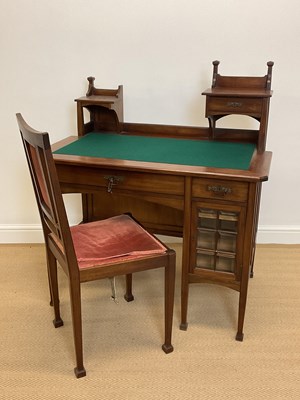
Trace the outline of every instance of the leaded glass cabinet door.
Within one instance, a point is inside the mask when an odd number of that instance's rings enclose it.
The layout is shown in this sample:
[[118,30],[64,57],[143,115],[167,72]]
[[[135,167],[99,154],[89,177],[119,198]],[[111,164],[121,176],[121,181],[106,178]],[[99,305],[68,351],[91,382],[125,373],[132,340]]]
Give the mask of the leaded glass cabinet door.
[[193,204],[193,210],[192,239],[191,243],[192,247],[191,258],[191,272],[205,278],[212,278],[216,282],[227,284],[232,280],[232,284],[240,281],[242,262],[243,243],[244,233],[243,226],[245,219],[245,214],[244,207],[238,205],[218,204],[217,202],[209,203],[199,201]]

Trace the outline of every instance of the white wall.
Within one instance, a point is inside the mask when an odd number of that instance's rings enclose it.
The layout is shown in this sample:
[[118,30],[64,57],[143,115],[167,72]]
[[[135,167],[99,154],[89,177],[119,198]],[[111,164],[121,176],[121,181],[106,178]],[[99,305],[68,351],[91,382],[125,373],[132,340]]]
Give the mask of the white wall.
[[[300,4],[297,0],[251,0],[216,0],[212,1],[190,0],[58,0],[0,0],[0,63],[1,139],[0,154],[1,188],[0,242],[35,241],[39,239],[39,220],[15,118],[15,112],[21,112],[27,121],[38,130],[45,130],[50,133],[52,142],[76,132],[76,112],[74,99],[84,94],[87,87],[86,76],[96,76],[96,87],[115,88],[119,83],[125,86],[125,121],[208,126],[204,116],[204,98],[200,93],[211,85],[212,67],[211,62],[216,59],[220,60],[220,73],[235,75],[265,75],[267,60],[275,61],[272,86],[274,93],[271,104],[267,149],[274,152],[270,181],[264,184],[259,227],[258,241],[300,243],[299,178],[299,164],[300,137],[298,123],[300,111],[300,59],[299,48],[300,26],[299,22]],[[72,198],[67,202],[71,220],[76,219],[78,212],[77,199]]]

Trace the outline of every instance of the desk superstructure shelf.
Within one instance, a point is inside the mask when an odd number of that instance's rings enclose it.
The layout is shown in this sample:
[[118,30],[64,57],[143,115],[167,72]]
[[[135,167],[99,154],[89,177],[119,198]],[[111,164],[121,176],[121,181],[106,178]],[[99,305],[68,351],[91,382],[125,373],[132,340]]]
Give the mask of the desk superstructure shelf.
[[[82,136],[87,133],[93,131],[105,131],[120,132],[120,123],[123,122],[123,86],[119,85],[117,89],[99,89],[94,86],[95,77],[88,77],[87,79],[89,83],[88,89],[86,95],[75,100],[77,103],[77,115],[78,135]],[[89,112],[89,122],[85,123],[84,118],[84,108]]]
[[265,149],[266,141],[270,99],[272,95],[271,85],[273,61],[267,62],[267,75],[259,77],[229,76],[224,76],[218,73],[218,69],[220,61],[213,61],[213,72],[212,85],[210,89],[205,90],[202,94],[206,96],[206,110],[205,114],[209,121],[211,132],[211,136],[214,140],[217,136],[216,125],[217,120],[225,116],[234,114],[245,115],[256,119],[259,123],[259,128],[258,132],[253,132],[256,138],[258,152],[263,152]]

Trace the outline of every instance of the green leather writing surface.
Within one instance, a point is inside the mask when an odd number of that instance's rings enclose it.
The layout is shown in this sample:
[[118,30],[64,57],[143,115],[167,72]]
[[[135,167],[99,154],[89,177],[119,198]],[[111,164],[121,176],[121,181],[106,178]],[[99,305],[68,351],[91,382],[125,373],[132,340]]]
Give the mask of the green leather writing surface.
[[106,133],[89,133],[76,141],[56,151],[55,154],[77,155],[82,156],[148,162],[153,162],[184,165],[247,170],[249,168],[252,156],[256,145],[248,143],[237,143],[202,140],[196,140],[135,136]]

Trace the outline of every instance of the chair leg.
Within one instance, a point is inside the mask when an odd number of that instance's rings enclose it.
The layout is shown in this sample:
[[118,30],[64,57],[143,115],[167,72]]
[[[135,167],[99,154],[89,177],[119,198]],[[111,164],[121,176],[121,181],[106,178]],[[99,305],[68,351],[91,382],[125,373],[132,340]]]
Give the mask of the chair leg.
[[55,317],[53,321],[55,328],[57,328],[63,325],[63,321],[60,316],[59,299],[58,285],[57,274],[57,263],[56,259],[50,250],[48,250],[47,253],[48,270],[49,276],[49,283],[52,302],[52,303],[54,310],[54,315]]
[[78,279],[74,279],[70,278],[72,281],[69,282],[70,288],[70,294],[71,308],[73,329],[73,333],[75,349],[76,363],[76,367],[74,368],[74,372],[77,378],[80,378],[86,376],[86,371],[83,364],[83,354],[82,331],[82,327],[81,304],[81,296],[80,283]]
[[49,287],[50,299],[50,303],[49,301],[50,306],[53,306],[53,300],[51,284],[50,272],[49,259],[49,254],[50,250],[46,248],[46,252],[47,266],[48,283]]
[[126,292],[124,296],[125,300],[128,302],[133,301],[134,299],[134,297],[132,293],[132,274],[127,274],[126,277]]
[[44,224],[43,218],[41,218],[42,220],[43,230],[45,245],[46,250],[47,268],[48,279],[50,298],[50,303],[49,301],[50,306],[53,306],[53,300],[51,284],[50,271],[49,260],[49,256],[50,258],[52,254],[49,248],[48,241],[48,234],[50,233],[49,229],[45,223]]
[[173,313],[174,304],[175,282],[175,251],[169,257],[169,264],[165,268],[165,342],[162,346],[163,351],[167,354],[172,352],[174,349],[171,342],[172,340],[172,335]]

